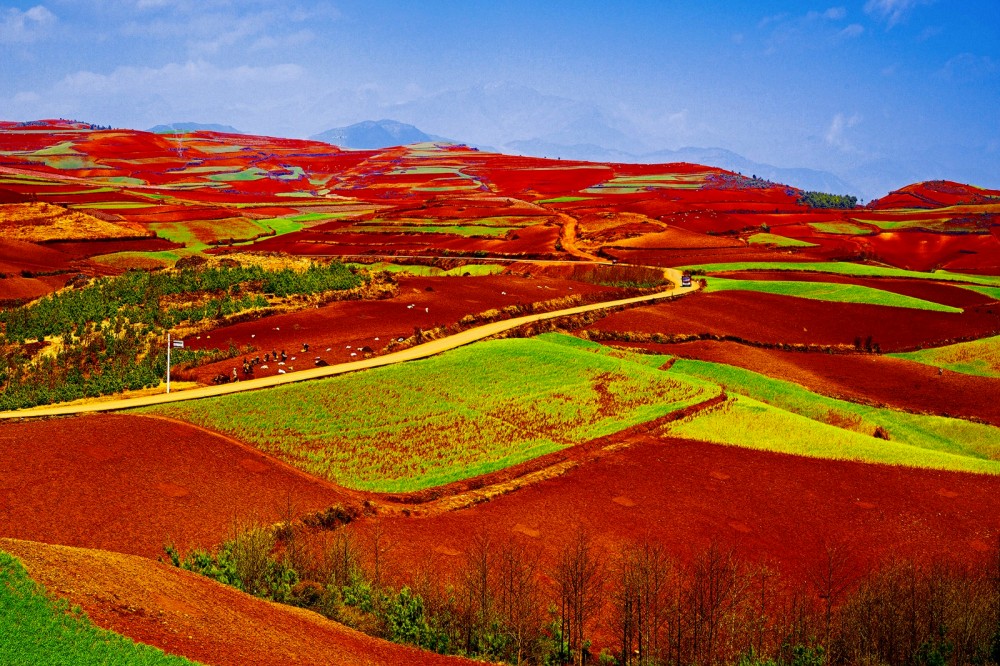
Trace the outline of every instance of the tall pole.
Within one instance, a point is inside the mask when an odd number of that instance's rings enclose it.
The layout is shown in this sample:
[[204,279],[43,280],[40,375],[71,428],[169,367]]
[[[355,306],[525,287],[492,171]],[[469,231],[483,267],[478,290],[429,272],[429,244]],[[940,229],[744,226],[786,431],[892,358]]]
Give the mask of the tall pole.
[[170,358],[171,352],[171,346],[172,346],[170,333],[168,331],[167,350],[167,360],[166,389],[166,393],[170,393],[170,368],[171,362]]

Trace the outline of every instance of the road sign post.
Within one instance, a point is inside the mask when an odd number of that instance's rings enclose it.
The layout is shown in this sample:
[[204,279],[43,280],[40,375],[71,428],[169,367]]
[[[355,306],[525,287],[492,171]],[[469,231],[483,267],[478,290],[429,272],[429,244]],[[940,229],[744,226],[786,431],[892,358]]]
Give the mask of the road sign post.
[[172,340],[170,335],[168,332],[167,349],[167,355],[166,394],[170,392],[171,355],[171,348],[184,348],[184,340]]

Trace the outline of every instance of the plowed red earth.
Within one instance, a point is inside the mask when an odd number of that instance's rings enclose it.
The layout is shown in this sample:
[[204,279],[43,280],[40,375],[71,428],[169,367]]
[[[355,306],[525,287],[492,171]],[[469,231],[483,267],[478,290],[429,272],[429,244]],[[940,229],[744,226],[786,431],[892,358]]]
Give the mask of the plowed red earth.
[[94,624],[171,653],[216,666],[327,664],[364,666],[410,664],[431,666],[482,663],[434,654],[372,638],[309,611],[260,600],[203,577],[143,558],[101,551],[0,539],[0,549],[20,558],[31,577],[46,587],[49,593],[66,598],[83,609]]
[[290,468],[232,440],[182,423],[148,417],[109,414],[57,419],[3,423],[0,427],[0,458],[9,462],[0,467],[0,536],[110,550],[152,557],[163,555],[163,544],[172,539],[185,552],[190,546],[210,547],[224,540],[234,520],[258,519],[275,522],[289,506],[301,513],[317,511],[349,499],[345,492]]
[[[369,347],[376,352],[381,351],[392,339],[410,337],[416,328],[427,330],[440,325],[452,325],[468,314],[572,296],[602,293],[611,299],[622,290],[549,277],[529,278],[506,275],[474,277],[419,277],[399,279],[399,295],[388,300],[335,302],[318,308],[227,326],[184,341],[190,349],[228,349],[231,343],[239,348],[249,345],[257,349],[253,356],[286,350],[289,358],[284,367],[272,362],[256,366],[254,376],[261,377],[277,374],[280,366],[285,372],[312,367],[317,356],[330,364],[346,362],[362,357],[361,347]],[[234,366],[241,366],[242,358],[202,366],[191,372],[191,376],[206,383],[219,373],[230,374]],[[300,353],[303,342],[310,345],[309,353]]]
[[698,293],[677,300],[615,313],[595,323],[592,328],[599,331],[733,336],[745,340],[769,344],[841,345],[852,346],[857,338],[864,340],[869,336],[886,352],[911,350],[921,346],[936,346],[953,340],[977,338],[1000,334],[1000,307],[985,305],[970,308],[961,313],[948,313],[902,308],[891,308],[864,304],[838,303],[743,291],[727,291],[706,294]]
[[769,376],[793,382],[819,393],[860,403],[885,405],[908,411],[979,419],[1000,426],[1000,402],[995,398],[1000,392],[1000,380],[947,371],[939,375],[937,368],[918,363],[877,355],[808,353],[757,348],[736,343],[705,340],[676,344],[624,344],[620,346],[644,348],[656,352],[738,366]]
[[[661,439],[639,434],[630,447],[605,454],[564,474],[467,509],[420,518],[383,518],[377,522],[401,572],[412,571],[432,555],[459,567],[472,538],[486,527],[496,543],[513,540],[540,552],[540,563],[546,571],[578,522],[590,531],[606,556],[611,557],[622,544],[649,537],[683,560],[715,541],[736,548],[745,559],[774,563],[795,582],[818,560],[821,544],[847,543],[861,562],[893,557],[951,557],[970,562],[992,548],[1000,529],[1000,477],[815,459],[674,439]],[[364,533],[374,529],[373,521],[361,521],[348,528]]]

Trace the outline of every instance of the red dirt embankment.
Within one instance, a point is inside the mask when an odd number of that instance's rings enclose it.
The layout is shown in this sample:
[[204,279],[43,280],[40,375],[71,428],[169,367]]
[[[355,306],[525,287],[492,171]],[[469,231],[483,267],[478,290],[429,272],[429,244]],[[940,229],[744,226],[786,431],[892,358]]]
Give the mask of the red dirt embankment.
[[772,563],[796,583],[819,559],[822,543],[848,545],[861,562],[893,557],[950,557],[972,562],[995,545],[1000,526],[1000,477],[808,458],[683,440],[639,435],[632,439],[632,446],[605,454],[562,475],[467,509],[420,518],[385,518],[355,522],[349,528],[365,535],[378,525],[400,572],[415,571],[433,555],[445,566],[461,567],[474,535],[486,527],[496,544],[513,539],[532,551],[540,548],[543,571],[549,568],[579,522],[591,532],[604,555],[611,558],[623,544],[649,537],[683,560],[703,550],[713,539],[725,546],[734,546],[744,559]]
[[308,476],[228,438],[181,423],[150,417],[109,414],[0,424],[0,458],[11,462],[0,467],[0,536],[117,551],[154,558],[163,554],[163,544],[171,539],[185,551],[191,546],[210,547],[224,540],[233,521],[257,518],[276,523],[289,506],[301,514],[352,500],[345,491]]
[[66,598],[83,609],[94,624],[171,653],[216,666],[328,664],[366,666],[408,664],[435,666],[482,663],[431,653],[373,638],[308,611],[261,600],[195,574],[135,556],[0,538],[0,549],[20,558],[31,577],[46,587],[49,593]]

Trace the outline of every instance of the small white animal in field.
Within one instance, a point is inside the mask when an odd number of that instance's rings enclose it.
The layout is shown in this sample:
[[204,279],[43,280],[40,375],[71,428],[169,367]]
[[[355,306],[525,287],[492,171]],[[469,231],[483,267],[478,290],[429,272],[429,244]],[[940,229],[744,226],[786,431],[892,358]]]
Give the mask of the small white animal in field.
[[374,340],[375,341],[379,341],[380,338],[379,337],[375,337]]
[[251,334],[251,336],[250,336],[252,339],[255,338],[255,334]]
[[269,366],[265,364],[263,365],[261,365],[261,369],[268,369]]
[[352,352],[350,355],[351,357],[355,357],[357,356],[356,352]]
[[425,307],[425,313],[429,313],[429,307]]
[[283,369],[278,368],[278,374],[286,374],[286,371]]

